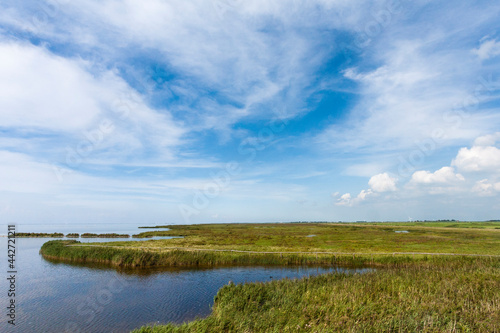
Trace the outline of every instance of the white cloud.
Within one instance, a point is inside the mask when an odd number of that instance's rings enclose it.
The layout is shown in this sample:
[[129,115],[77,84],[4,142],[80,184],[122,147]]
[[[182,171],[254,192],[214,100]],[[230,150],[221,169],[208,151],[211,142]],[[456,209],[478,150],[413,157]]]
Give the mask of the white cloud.
[[373,194],[374,194],[372,190],[368,189],[369,190],[361,190],[359,194],[354,198],[352,198],[350,193],[346,193],[341,196],[334,205],[343,206],[353,206],[367,199],[367,197]]
[[338,200],[337,199],[336,205],[345,206],[349,206],[351,203],[351,195],[350,193],[346,193],[342,195],[341,196]]
[[491,146],[495,145],[496,142],[500,141],[500,132],[495,132],[497,133],[485,135],[480,137],[476,138],[473,145],[476,146]]
[[[345,193],[337,200],[335,204],[341,206],[352,206],[357,204],[365,200],[369,197],[378,195],[379,193],[388,192],[392,192],[397,190],[396,183],[396,178],[391,177],[386,173],[381,173],[370,178],[369,183],[370,189],[366,189],[361,190],[359,194],[354,198],[352,198],[350,193]],[[338,192],[335,193],[338,194]]]
[[460,149],[456,157],[452,162],[452,165],[457,167],[457,169],[467,172],[472,172],[491,171],[498,172],[500,169],[500,149],[493,146],[474,146],[470,148],[465,147]]
[[481,196],[492,196],[500,192],[500,182],[494,183],[489,182],[488,179],[483,179],[481,180],[476,182],[472,189],[472,191],[476,193]]
[[[453,107],[474,91],[472,84],[469,86],[461,82],[477,82],[477,73],[473,69],[472,60],[460,56],[456,53],[444,52],[428,53],[429,44],[423,40],[405,41],[396,40],[389,42],[392,47],[384,47],[380,56],[384,64],[373,70],[364,72],[357,68],[351,68],[344,72],[345,77],[354,81],[361,86],[361,97],[359,102],[353,109],[348,124],[334,124],[318,137],[318,141],[328,147],[355,149],[362,148],[374,152],[414,148],[417,142],[437,137],[434,133],[443,133],[438,137],[440,145],[454,140],[468,140],[482,133],[481,129],[488,128],[497,120],[488,119],[479,113],[472,115],[467,114],[467,123],[459,113],[453,113]],[[456,71],[456,63],[461,63],[466,68],[460,71]]]
[[[147,105],[143,98],[112,70],[93,74],[88,71],[87,64],[81,60],[61,57],[54,54],[42,47],[12,42],[0,42],[0,126],[18,129],[52,132],[64,138],[53,142],[44,149],[62,152],[67,148],[77,151],[80,144],[89,147],[89,136],[100,137],[99,144],[93,145],[92,154],[83,154],[85,158],[103,158],[116,161],[136,155],[145,150],[163,150],[160,155],[169,156],[169,149],[181,143],[181,137],[186,131],[181,124],[174,121],[168,110],[154,110]],[[101,130],[103,122],[109,124],[109,130],[105,134]],[[98,151],[106,151],[106,156],[98,156]]]
[[453,167],[444,167],[432,173],[428,171],[417,171],[412,175],[411,182],[415,183],[428,184],[452,184],[458,181],[465,181],[464,177],[460,174],[455,174]]
[[499,55],[500,55],[500,42],[492,39],[487,39],[486,41],[485,39],[477,49],[473,49],[472,52],[478,56],[480,60],[484,60],[495,57]]
[[386,173],[381,173],[370,178],[369,182],[368,183],[371,188],[374,192],[390,192],[395,191],[397,190],[396,185],[396,178],[391,177]]
[[102,78],[96,80],[77,63],[70,60],[52,55],[44,49],[32,46],[12,43],[1,43],[0,48],[0,126],[29,127],[36,127],[61,131],[72,131],[83,128],[91,123],[101,111],[101,106],[100,90],[107,90],[107,83]]
[[369,190],[363,190],[358,194],[357,199],[361,200],[365,200],[369,195],[373,194],[372,190],[368,189]]

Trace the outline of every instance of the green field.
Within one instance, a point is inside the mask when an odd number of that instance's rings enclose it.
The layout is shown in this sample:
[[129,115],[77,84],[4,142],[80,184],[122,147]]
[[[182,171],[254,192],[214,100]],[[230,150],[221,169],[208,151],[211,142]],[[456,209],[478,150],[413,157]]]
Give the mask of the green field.
[[[228,224],[178,225],[166,226],[171,230],[140,233],[144,236],[184,236],[184,238],[161,240],[152,240],[134,243],[126,242],[117,242],[112,245],[131,247],[172,247],[212,249],[210,248],[258,251],[273,251],[277,252],[300,251],[312,252],[319,251],[366,253],[416,252],[437,253],[486,254],[500,254],[500,222],[480,222],[476,223],[468,222],[454,222],[402,223],[292,223],[252,224]],[[408,231],[408,233],[396,233],[396,231]],[[461,227],[451,227],[457,224]]]
[[[406,332],[500,332],[500,222],[415,222],[411,223],[301,223],[227,224],[168,226],[169,230],[142,233],[142,235],[184,236],[184,238],[131,242],[95,243],[92,247],[73,241],[52,241],[44,244],[40,251],[45,257],[84,262],[100,262],[121,266],[207,266],[230,265],[342,265],[374,267],[373,272],[351,275],[334,273],[297,280],[288,280],[225,286],[217,293],[212,313],[209,317],[181,325],[167,325],[141,328],[135,332]],[[265,252],[271,253],[234,252],[230,250]]]

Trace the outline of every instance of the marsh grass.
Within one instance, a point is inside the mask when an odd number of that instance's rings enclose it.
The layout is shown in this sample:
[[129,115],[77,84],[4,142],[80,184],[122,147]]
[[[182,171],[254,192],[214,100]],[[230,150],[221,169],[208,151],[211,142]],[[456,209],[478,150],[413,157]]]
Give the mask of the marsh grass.
[[418,264],[395,268],[380,269],[369,273],[353,275],[334,273],[294,280],[287,279],[263,283],[253,283],[241,285],[229,284],[220,289],[215,298],[212,314],[208,317],[181,325],[170,324],[138,329],[134,333],[189,332],[500,332],[500,259],[476,259],[457,257],[422,262]]
[[83,238],[128,238],[131,236],[127,234],[108,233],[101,234],[89,233],[84,233],[80,235]]
[[[493,222],[480,222],[478,229],[469,226],[475,223],[463,222],[457,222],[453,224],[468,225],[468,228],[446,227],[454,223],[448,223],[433,222],[431,227],[424,223],[417,223],[342,224],[336,223],[295,223],[239,224],[185,225],[176,225],[168,226],[170,230],[146,232],[140,235],[145,236],[181,236],[185,238],[141,241],[134,244],[121,242],[113,244],[119,246],[204,248],[283,252],[290,251],[298,251],[309,252],[318,251],[376,253],[409,252],[488,254],[500,254],[500,229],[493,229],[500,224]],[[408,229],[409,233],[396,233],[394,232]],[[309,235],[317,235],[314,237],[306,237]],[[435,223],[441,226],[436,228]]]
[[318,254],[256,253],[249,253],[181,250],[177,249],[169,250],[138,249],[92,246],[81,245],[79,241],[69,240],[48,241],[42,246],[40,253],[47,258],[78,262],[92,262],[105,263],[116,266],[125,267],[204,267],[230,265],[319,265],[352,266],[360,267],[365,266],[387,266],[400,267],[422,261],[435,261],[444,260],[441,258],[431,258],[427,256],[413,256],[409,255],[397,256],[347,255]]

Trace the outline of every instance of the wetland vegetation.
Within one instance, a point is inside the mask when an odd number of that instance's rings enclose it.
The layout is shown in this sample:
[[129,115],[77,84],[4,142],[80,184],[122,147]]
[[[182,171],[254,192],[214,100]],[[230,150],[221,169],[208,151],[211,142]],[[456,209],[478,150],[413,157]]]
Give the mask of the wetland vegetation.
[[181,325],[148,326],[138,329],[134,333],[189,332],[498,332],[500,328],[500,260],[461,258],[452,257],[444,260],[423,261],[418,264],[404,267],[381,269],[369,273],[349,275],[340,273],[327,274],[296,280],[287,279],[264,283],[230,284],[218,290],[211,316]]
[[80,235],[83,238],[128,238],[131,236],[127,234],[108,233],[99,234],[93,233],[84,233]]
[[29,233],[21,232],[17,232],[15,233],[16,237],[25,238],[59,238],[64,237],[64,234],[55,232],[53,233],[35,233],[31,232]]
[[211,316],[181,325],[146,326],[134,332],[263,332],[398,331],[449,332],[460,331],[499,332],[500,326],[500,221],[478,223],[447,221],[442,222],[386,223],[285,223],[251,224],[176,225],[166,226],[170,230],[145,232],[142,236],[183,236],[183,238],[105,243],[89,246],[73,241],[51,241],[44,244],[40,252],[47,257],[75,261],[101,262],[119,266],[211,266],[234,265],[342,265],[378,268],[368,273],[351,275],[335,273],[295,280],[285,280],[239,285],[229,284],[218,291]]

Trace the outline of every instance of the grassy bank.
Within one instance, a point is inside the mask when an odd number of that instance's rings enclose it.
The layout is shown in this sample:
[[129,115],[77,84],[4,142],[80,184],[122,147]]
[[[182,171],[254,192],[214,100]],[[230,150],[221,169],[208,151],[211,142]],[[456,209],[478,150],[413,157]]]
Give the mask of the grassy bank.
[[106,247],[84,245],[74,240],[59,240],[46,242],[39,251],[44,257],[75,262],[103,263],[123,267],[195,267],[200,266],[205,267],[231,265],[325,265],[402,267],[422,261],[439,261],[443,258],[433,258],[423,255],[376,256],[368,255],[347,255],[319,254],[253,253],[242,253],[227,251],[222,252],[212,251],[198,251],[175,249],[168,250]]
[[391,332],[500,332],[500,261],[496,259],[476,259],[459,257],[430,261],[404,267],[383,269],[360,275],[330,274],[295,280],[286,280],[240,285],[228,284],[217,293],[212,313],[209,317],[181,325],[167,325],[137,329],[134,333],[167,332]]
[[[157,232],[145,232],[144,236],[159,235],[184,236],[184,238],[139,241],[123,241],[108,243],[92,244],[95,246],[61,246],[70,243],[50,242],[42,246],[41,253],[46,256],[75,261],[87,261],[106,262],[113,265],[128,266],[183,266],[251,264],[362,264],[382,264],[408,262],[421,259],[424,255],[390,257],[385,254],[398,252],[500,255],[500,230],[477,228],[444,228],[408,225],[404,227],[387,225],[354,225],[319,223],[275,223],[273,224],[230,224],[169,226],[170,230]],[[229,252],[230,250],[241,251],[271,252],[270,254]],[[316,252],[319,254],[287,254],[287,252]],[[350,255],[330,255],[323,252],[349,253]],[[395,233],[404,230],[409,233]],[[227,252],[215,252],[222,250]]]

